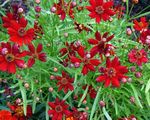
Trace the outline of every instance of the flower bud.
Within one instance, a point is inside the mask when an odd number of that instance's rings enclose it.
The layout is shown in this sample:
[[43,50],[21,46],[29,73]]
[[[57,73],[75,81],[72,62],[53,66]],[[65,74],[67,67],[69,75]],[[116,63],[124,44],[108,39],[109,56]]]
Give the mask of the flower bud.
[[53,7],[49,10],[53,13],[57,12],[56,11],[56,7]]
[[17,98],[16,100],[16,104],[20,104],[22,102],[20,98]]
[[55,78],[54,74],[53,76],[52,74],[50,77],[50,80],[54,80]]
[[133,103],[135,103],[135,99],[132,95],[130,98],[130,102]]
[[53,88],[51,87],[49,87],[49,92],[53,92]]
[[122,83],[126,83],[127,81],[127,79],[126,78],[122,78],[121,81]]
[[52,70],[55,72],[59,71],[58,70],[56,67]]
[[74,66],[75,68],[79,68],[80,67],[80,63],[79,62],[75,62]]
[[73,8],[74,7],[78,4],[74,1],[72,3]]
[[104,107],[105,106],[105,102],[104,101],[100,101],[99,103],[100,107]]
[[142,75],[142,73],[140,72],[136,72],[135,75],[136,78],[140,78]]
[[131,72],[135,72],[136,68],[135,66],[132,66],[130,69]]
[[127,28],[126,33],[129,37],[132,33],[131,29],[129,28]]
[[41,7],[40,6],[36,6],[35,9],[35,11],[39,13],[40,11],[41,13]]
[[64,37],[68,37],[68,33],[64,33]]
[[40,4],[41,1],[39,0],[35,0],[36,5],[37,4]]
[[30,86],[28,83],[25,83],[24,86],[27,90]]
[[23,13],[24,9],[23,11],[23,8],[18,8],[18,13]]

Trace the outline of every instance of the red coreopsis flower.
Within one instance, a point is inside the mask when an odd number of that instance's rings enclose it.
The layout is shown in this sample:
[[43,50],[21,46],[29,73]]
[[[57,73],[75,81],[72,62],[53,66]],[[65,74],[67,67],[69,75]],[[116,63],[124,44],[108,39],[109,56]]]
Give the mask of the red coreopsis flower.
[[32,107],[29,105],[27,105],[27,114],[25,117],[24,112],[23,106],[14,104],[15,105],[11,105],[9,102],[8,105],[8,106],[13,113],[13,115],[16,119],[17,117],[17,120],[26,120],[30,118],[31,116],[32,118]]
[[85,24],[81,24],[75,21],[75,23],[74,21],[75,28],[79,33],[83,31],[84,29],[87,33],[88,32],[92,30],[87,27],[83,25]]
[[64,0],[59,0],[59,2],[54,4],[52,8],[51,7],[51,11],[55,13],[57,15],[59,15],[61,20],[64,20],[66,16],[67,13],[71,18],[75,19],[74,18],[74,14],[73,7],[74,7],[71,3],[71,2],[66,3]]
[[66,105],[64,100],[60,101],[57,97],[55,101],[56,102],[48,102],[48,104],[51,108],[52,109],[48,110],[48,114],[52,117],[52,120],[62,120],[63,116],[66,115],[64,116],[68,116],[72,113],[68,110],[67,110],[69,106],[67,104]]
[[18,21],[20,19],[17,19],[13,13],[7,13],[5,17],[4,15],[2,18],[3,23],[3,27],[8,28],[11,26],[11,21]]
[[123,12],[125,9],[126,8],[120,5],[116,5],[118,6],[115,6],[114,10],[116,14],[118,19],[120,19],[124,14],[124,12]]
[[69,55],[67,56],[72,56],[73,55],[74,56],[76,52],[76,48],[77,49],[74,43],[75,42],[71,42],[70,44],[67,42],[65,42],[65,46],[67,46],[61,49],[60,50],[61,56],[63,56],[67,54]]
[[70,62],[70,56],[75,56],[76,54],[76,52],[81,45],[80,41],[75,41],[77,42],[70,42],[72,43],[65,42],[65,46],[67,46],[61,49],[60,48],[60,52],[61,56],[63,56],[67,55],[65,59],[59,63],[63,64],[66,68],[67,67],[69,62]]
[[88,116],[86,112],[82,112],[77,110],[78,109],[74,107],[73,106],[71,115],[66,117],[66,120],[68,119],[75,120],[88,120]]
[[144,45],[148,46],[150,49],[150,29],[149,29],[145,31],[144,31],[140,34],[140,38],[139,42],[140,42]]
[[66,72],[62,71],[62,76],[63,77],[59,76],[54,77],[58,80],[57,84],[59,87],[58,91],[59,89],[59,91],[63,89],[64,89],[64,92],[67,93],[69,89],[70,91],[74,90],[74,88],[72,84],[74,82],[74,78],[70,78],[68,74]]
[[17,118],[12,116],[12,113],[10,111],[4,110],[0,110],[0,120],[17,120]]
[[107,43],[112,39],[113,39],[114,35],[108,36],[108,32],[106,32],[101,36],[100,32],[97,31],[95,34],[95,39],[91,38],[88,40],[88,43],[92,45],[94,45],[94,47],[90,50],[92,51],[90,51],[92,56],[95,56],[98,52],[100,55],[102,59],[102,55],[106,55],[105,56],[109,55],[113,55],[114,53],[114,46],[110,44]]
[[121,66],[119,61],[118,58],[119,57],[115,57],[111,62],[109,57],[108,59],[107,57],[106,64],[106,68],[104,68],[103,73],[103,74],[97,77],[96,80],[98,82],[102,82],[104,81],[105,83],[105,87],[108,87],[111,83],[112,85],[112,86],[116,87],[120,87],[120,83],[119,80],[120,82],[122,78],[127,78],[127,76],[123,75],[128,72],[128,70],[126,66]]
[[[91,84],[88,89],[88,92],[91,98],[94,99],[95,99],[97,93],[93,87],[92,86]],[[82,87],[84,90],[86,89],[87,85],[86,85]]]
[[11,25],[8,29],[8,33],[10,37],[10,41],[14,42],[21,46],[24,44],[28,44],[33,40],[34,36],[34,30],[35,29],[31,28],[27,30],[26,29],[27,24],[28,22],[25,18],[21,18],[18,22],[14,21],[11,21]]
[[98,66],[100,63],[101,62],[97,59],[94,59],[92,58],[90,53],[86,52],[85,51],[83,46],[80,46],[78,50],[77,51],[80,57],[81,58],[74,57],[76,56],[71,56],[71,61],[74,65],[75,67],[79,67],[81,62],[82,64],[83,62],[83,66],[82,71],[83,75],[85,75],[90,71],[95,71],[95,70],[94,66]]
[[28,67],[32,67],[33,65],[34,63],[35,65],[35,60],[37,59],[43,62],[46,62],[46,53],[44,53],[42,52],[43,48],[43,45],[42,44],[38,44],[37,48],[34,48],[36,47],[32,44],[29,44],[28,46],[28,50],[29,48],[28,55],[32,58],[29,58],[28,63]]
[[128,54],[128,58],[131,63],[136,63],[138,66],[142,66],[142,63],[144,63],[148,62],[147,54],[144,49],[139,50],[137,49],[132,49]]
[[91,13],[89,15],[92,19],[95,18],[97,23],[100,23],[101,19],[103,19],[105,21],[109,20],[111,15],[112,17],[115,13],[111,8],[113,5],[113,1],[105,2],[102,0],[89,0],[91,6],[86,6],[87,10],[89,10]]
[[10,73],[15,73],[16,71],[16,66],[20,68],[23,68],[25,63],[24,60],[20,59],[26,56],[27,54],[27,52],[25,51],[20,52],[19,47],[18,45],[14,44],[13,43],[12,47],[10,43],[1,43],[0,56],[0,70],[6,72],[6,71]]
[[142,32],[142,31],[147,29],[148,27],[148,22],[146,21],[146,17],[141,17],[139,22],[135,19],[134,21],[133,19],[134,26],[133,26],[135,30]]
[[44,33],[42,26],[36,21],[35,23],[34,21],[34,32],[35,34],[34,39],[38,38],[42,38],[41,37]]

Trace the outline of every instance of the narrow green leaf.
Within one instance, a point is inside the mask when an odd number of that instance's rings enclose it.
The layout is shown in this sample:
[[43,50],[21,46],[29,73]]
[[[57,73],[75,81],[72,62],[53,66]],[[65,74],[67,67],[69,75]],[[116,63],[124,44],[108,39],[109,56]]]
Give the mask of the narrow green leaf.
[[24,87],[22,85],[22,81],[19,80],[19,85],[22,97],[23,101],[23,106],[25,117],[27,114],[26,115],[27,112],[27,100],[26,91]]
[[48,101],[49,103],[49,96],[48,96],[46,104],[46,111],[45,116],[46,114],[46,120],[49,120],[48,109],[49,111]]
[[96,110],[97,105],[98,103],[101,90],[101,87],[100,87],[97,93],[96,97],[94,101],[94,104],[93,104],[90,116],[90,120],[93,120],[93,116]]
[[85,98],[87,94],[89,86],[87,86],[82,97],[81,98],[78,104],[78,107],[80,107],[82,103],[82,102]]
[[137,105],[138,105],[142,108],[144,107],[142,105],[139,98],[138,93],[135,88],[131,83],[130,85],[131,87],[134,93],[134,94],[136,101]]
[[146,83],[145,93],[147,93],[150,89],[150,78],[147,84]]
[[106,110],[104,106],[103,108],[103,112],[105,116],[107,119],[108,120],[112,120],[112,119]]

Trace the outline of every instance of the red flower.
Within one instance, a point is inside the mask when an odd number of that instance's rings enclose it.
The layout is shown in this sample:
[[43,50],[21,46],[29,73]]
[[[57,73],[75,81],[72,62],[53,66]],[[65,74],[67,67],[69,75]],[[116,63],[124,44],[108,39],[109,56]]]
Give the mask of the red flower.
[[68,54],[68,56],[72,56],[73,55],[74,56],[77,48],[76,47],[74,44],[74,42],[71,42],[70,44],[67,42],[65,42],[65,46],[67,46],[61,49],[60,50],[61,56],[65,56],[64,55]]
[[27,114],[25,117],[24,112],[23,106],[14,104],[15,105],[11,105],[9,102],[8,105],[8,106],[13,113],[13,115],[16,119],[17,117],[17,120],[26,120],[31,117],[32,117],[32,107],[29,105],[27,105]]
[[8,29],[8,33],[10,37],[10,41],[14,42],[21,46],[24,44],[28,44],[33,40],[34,36],[34,30],[35,29],[31,28],[27,30],[25,30],[25,29],[27,25],[27,20],[23,18],[21,18],[18,23],[16,21],[12,21],[11,24],[11,25]]
[[139,23],[136,19],[134,21],[133,19],[134,26],[133,26],[135,30],[143,32],[142,31],[148,28],[148,23],[146,21],[146,17],[142,17],[141,16],[140,21]]
[[98,66],[100,63],[101,62],[97,59],[92,59],[91,54],[87,52],[86,53],[83,46],[80,46],[77,52],[78,52],[78,53],[80,57],[81,58],[74,57],[76,56],[71,56],[71,61],[76,67],[76,64],[80,65],[80,63],[84,63],[83,64],[82,72],[84,76],[86,74],[90,71],[95,71],[95,70],[94,66]]
[[34,63],[35,65],[35,59],[37,59],[43,62],[46,62],[46,53],[44,53],[42,52],[43,48],[42,44],[38,44],[37,48],[35,50],[35,48],[33,44],[29,44],[28,46],[29,52],[28,50],[28,55],[32,57],[28,60],[28,67],[32,67],[33,65]]
[[142,63],[144,63],[148,62],[147,54],[144,49],[139,50],[137,49],[132,49],[128,54],[128,58],[131,63],[136,63],[138,66],[142,66]]
[[123,12],[125,9],[126,8],[120,5],[116,5],[118,6],[115,6],[114,10],[116,14],[118,19],[120,19],[124,14],[124,12]]
[[74,18],[74,13],[72,4],[69,2],[67,3],[63,0],[59,0],[59,3],[55,3],[53,7],[51,8],[53,9],[57,9],[53,11],[55,14],[59,15],[61,20],[64,20],[66,16],[67,13],[71,18]]
[[128,72],[127,67],[125,66],[121,66],[119,61],[118,58],[119,57],[115,57],[111,62],[109,58],[107,58],[106,63],[106,67],[103,74],[96,78],[96,81],[99,82],[105,81],[105,87],[107,87],[111,84],[110,83],[114,86],[116,87],[120,87],[120,85],[119,81],[123,78],[127,78],[127,76],[123,75]]
[[[88,92],[91,98],[94,99],[95,99],[97,93],[93,87],[92,86],[91,84],[88,89]],[[86,85],[82,87],[84,90],[86,89],[87,85]]]
[[109,42],[112,38],[113,40],[114,35],[108,36],[108,32],[104,33],[102,37],[101,34],[97,31],[95,34],[95,39],[91,38],[88,40],[88,43],[94,45],[96,45],[90,50],[92,51],[90,51],[92,56],[95,56],[98,52],[102,58],[102,54],[107,55],[107,54],[112,55],[114,54],[114,50],[113,52],[114,46],[111,46],[113,45],[106,43]]
[[87,27],[83,25],[85,24],[81,24],[75,21],[75,23],[74,21],[75,28],[79,33],[83,31],[84,29],[87,33],[88,32],[92,30]]
[[17,21],[17,20],[13,13],[7,13],[5,17],[4,15],[2,18],[3,23],[3,27],[8,28],[11,26],[11,21]]
[[48,110],[48,113],[51,117],[52,115],[52,120],[62,120],[63,116],[63,115],[68,116],[69,116],[71,112],[68,110],[67,110],[69,106],[67,104],[66,105],[64,100],[60,101],[57,97],[55,101],[56,102],[49,102],[48,104],[51,108],[51,110]]
[[142,32],[140,36],[140,42],[145,45],[147,45],[150,49],[150,29],[147,30]]
[[0,110],[0,120],[17,120],[17,118],[12,116],[11,112],[6,110]]
[[90,5],[92,6],[86,6],[87,10],[89,10],[91,13],[88,15],[92,18],[96,18],[96,22],[99,23],[100,23],[101,19],[103,19],[105,21],[110,19],[110,16],[112,16],[116,13],[110,8],[113,6],[113,1],[105,2],[102,0],[88,0],[90,1]]
[[42,38],[40,37],[44,34],[42,26],[37,22],[34,22],[34,32],[35,34],[34,39],[38,38]]
[[58,88],[59,91],[63,89],[64,89],[64,92],[67,93],[69,89],[70,91],[74,90],[74,88],[72,84],[74,82],[74,78],[70,78],[68,74],[66,72],[62,71],[62,78],[61,76],[57,76],[55,77],[58,81],[57,85],[59,86],[59,90]]
[[10,73],[15,73],[16,71],[16,66],[22,68],[23,68],[25,63],[24,64],[24,60],[21,60],[21,58],[26,56],[27,52],[26,54],[26,51],[20,52],[19,47],[15,44],[14,43],[12,47],[10,44],[11,43],[1,43],[0,56],[0,70],[2,71],[6,71]]

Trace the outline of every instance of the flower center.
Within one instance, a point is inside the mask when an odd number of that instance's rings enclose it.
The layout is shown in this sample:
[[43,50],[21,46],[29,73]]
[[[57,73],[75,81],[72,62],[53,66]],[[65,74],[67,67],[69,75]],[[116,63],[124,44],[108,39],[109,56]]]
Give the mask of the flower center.
[[66,83],[67,85],[68,81],[66,78],[62,78],[61,83],[65,85]]
[[26,32],[24,29],[25,28],[21,28],[18,30],[18,34],[21,36],[24,36]]
[[135,55],[135,57],[139,59],[140,58],[142,57],[142,53],[141,55],[140,51],[137,51]]
[[105,69],[107,70],[106,74],[110,77],[114,77],[116,74],[116,70],[113,68],[109,68]]
[[15,115],[19,117],[25,116],[24,115],[23,107],[22,106],[18,106],[15,110]]
[[80,118],[80,113],[79,112],[75,112],[73,115],[74,118]]
[[104,10],[102,6],[98,6],[98,8],[97,6],[95,12],[99,14],[101,14],[105,11]]
[[139,26],[142,27],[143,27],[143,23],[141,22],[139,22]]
[[55,108],[55,111],[58,112],[58,113],[63,111],[63,109],[61,105],[57,105]]
[[7,54],[5,57],[5,58],[7,62],[11,62],[14,61],[15,58],[14,55],[10,54]]

